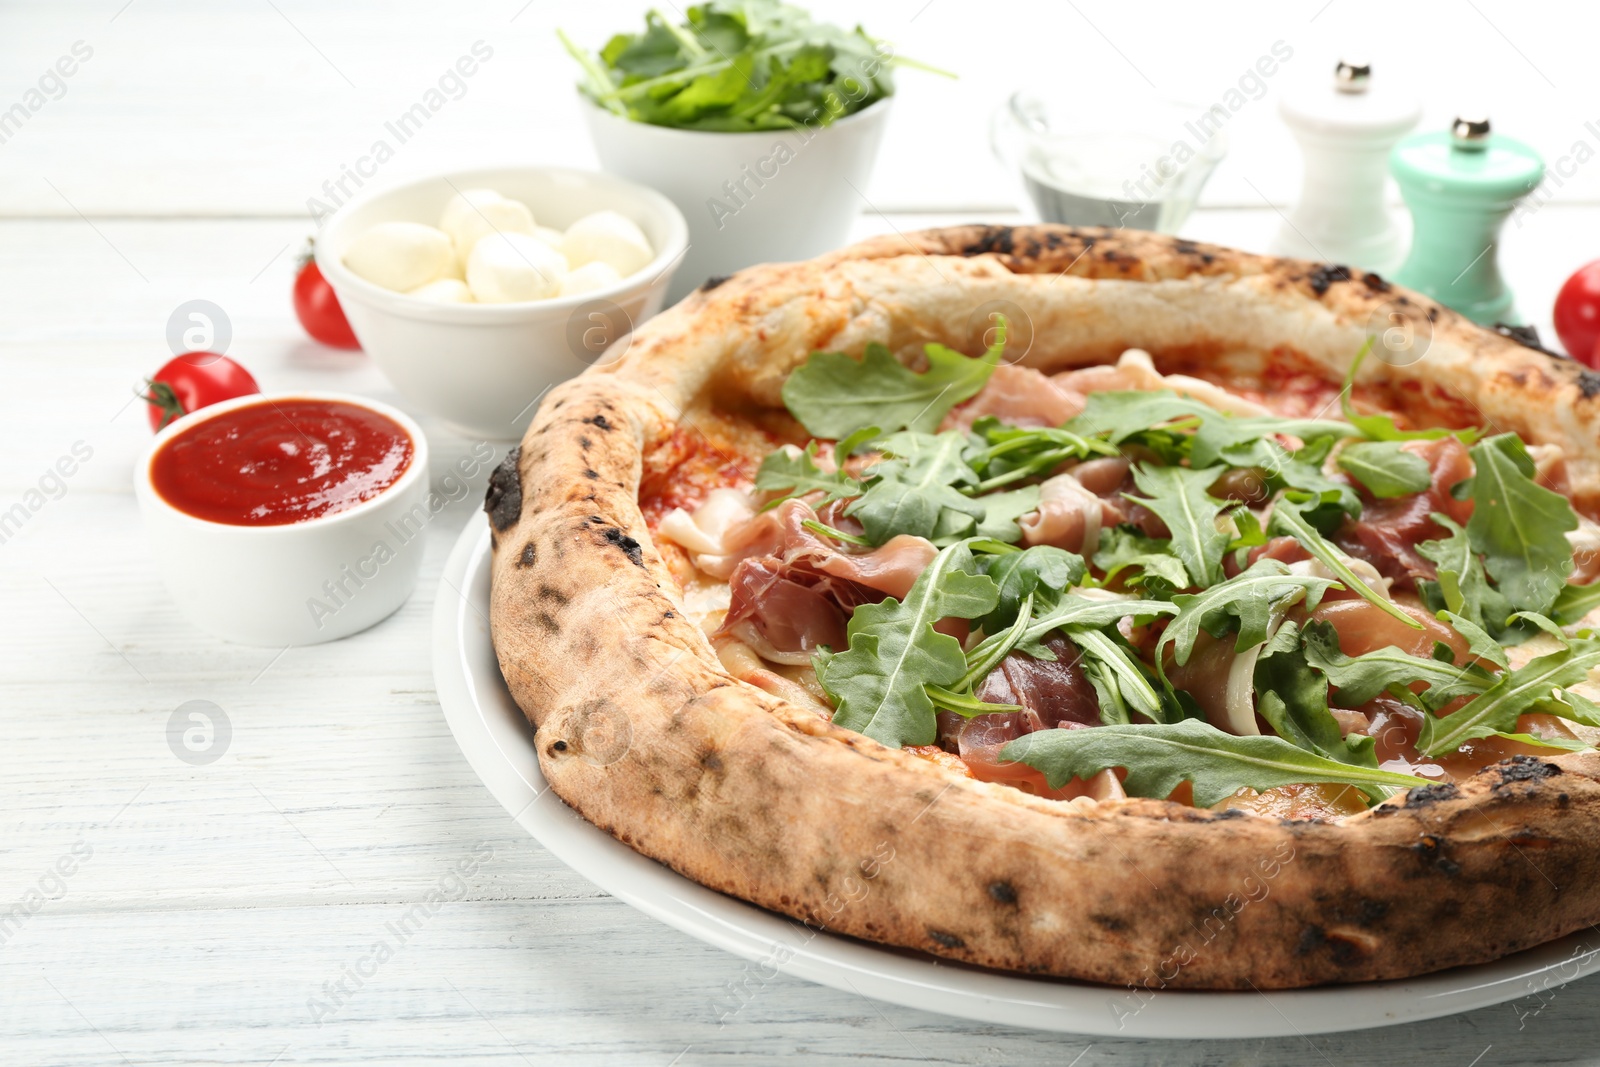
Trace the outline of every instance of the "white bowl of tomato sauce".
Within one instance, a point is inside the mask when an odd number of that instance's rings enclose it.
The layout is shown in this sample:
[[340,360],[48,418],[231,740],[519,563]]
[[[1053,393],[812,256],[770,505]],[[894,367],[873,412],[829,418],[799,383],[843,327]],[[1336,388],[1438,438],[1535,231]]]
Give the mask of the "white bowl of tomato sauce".
[[171,423],[157,435],[150,453],[136,468],[136,493],[156,566],[181,613],[200,628],[235,643],[275,648],[336,640],[370,627],[395,611],[414,590],[423,554],[422,530],[431,518],[426,437],[403,412],[370,400],[328,392],[243,396],[209,406]]

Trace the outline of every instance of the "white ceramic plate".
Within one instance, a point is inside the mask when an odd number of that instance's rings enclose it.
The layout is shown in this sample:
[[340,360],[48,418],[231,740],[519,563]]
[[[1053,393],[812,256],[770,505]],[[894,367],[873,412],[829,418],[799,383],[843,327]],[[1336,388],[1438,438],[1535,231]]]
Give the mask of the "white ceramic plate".
[[700,886],[634,851],[583,820],[548,790],[537,762],[531,729],[503,683],[489,638],[489,536],[487,526],[474,520],[458,541],[444,571],[434,614],[434,676],[444,715],[465,756],[499,802],[546,848],[596,885],[645,913],[685,933],[753,961],[741,983],[752,992],[778,971],[864,996],[979,1021],[1090,1035],[1177,1038],[1250,1038],[1364,1029],[1442,1016],[1525,997],[1534,1010],[1546,990],[1600,968],[1600,934],[1576,935],[1499,961],[1404,981],[1267,993],[1161,992],[1141,998],[1122,989],[991,972],[810,930],[799,923]]

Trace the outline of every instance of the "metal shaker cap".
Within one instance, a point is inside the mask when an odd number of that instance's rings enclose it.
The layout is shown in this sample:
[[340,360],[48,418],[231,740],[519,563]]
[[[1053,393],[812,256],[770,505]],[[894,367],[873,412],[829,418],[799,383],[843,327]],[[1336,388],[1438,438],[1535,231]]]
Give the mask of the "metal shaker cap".
[[1334,87],[1338,92],[1355,94],[1366,92],[1370,81],[1372,72],[1370,63],[1362,59],[1354,60],[1347,58],[1342,58],[1336,65],[1334,73]]
[[1491,132],[1491,124],[1486,114],[1473,117],[1457,117],[1451,125],[1451,137],[1453,146],[1459,149],[1476,151],[1486,148]]

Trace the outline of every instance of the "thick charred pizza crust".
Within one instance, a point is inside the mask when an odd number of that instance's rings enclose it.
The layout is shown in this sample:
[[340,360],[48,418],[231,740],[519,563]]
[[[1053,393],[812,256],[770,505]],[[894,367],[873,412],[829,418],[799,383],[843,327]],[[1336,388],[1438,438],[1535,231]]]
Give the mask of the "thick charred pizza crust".
[[1041,227],[962,227],[873,240],[809,263],[758,267],[707,287],[638,330],[625,355],[552,391],[516,453],[493,477],[488,508],[494,538],[492,630],[503,675],[533,723],[541,768],[559,796],[599,828],[700,883],[833,931],[995,968],[1141,987],[1263,989],[1402,977],[1497,958],[1600,920],[1600,753],[1505,761],[1458,785],[1427,786],[1344,821],[1284,821],[1233,811],[1217,814],[1152,800],[1066,805],[970,779],[829,724],[729,676],[681,605],[637,505],[642,457],[694,404],[777,408],[782,380],[813,348],[857,351],[870,339],[910,352],[929,339],[968,348],[974,312],[998,300],[1032,318],[1031,364],[1047,369],[1109,359],[1136,345],[1162,359],[1227,359],[1289,346],[1337,380],[1378,312],[1411,316],[1432,335],[1428,355],[1406,368],[1374,363],[1362,376],[1432,405],[1441,395],[1469,404],[1495,425],[1566,449],[1574,499],[1590,513],[1600,498],[1600,381],[1574,365],[1519,346],[1375,277],[1137,233]]

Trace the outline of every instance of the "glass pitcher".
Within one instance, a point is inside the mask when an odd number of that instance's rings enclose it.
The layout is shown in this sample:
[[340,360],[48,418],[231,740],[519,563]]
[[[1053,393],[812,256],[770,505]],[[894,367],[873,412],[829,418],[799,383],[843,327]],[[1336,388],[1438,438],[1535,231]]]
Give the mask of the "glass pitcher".
[[1224,125],[1232,115],[1221,104],[1208,108],[1158,96],[1120,96],[1109,92],[1089,97],[1076,90],[1022,90],[1013,94],[991,119],[991,146],[998,160],[1017,176],[1041,219],[1050,222],[1176,232],[1190,215],[1202,188],[1228,149]]

